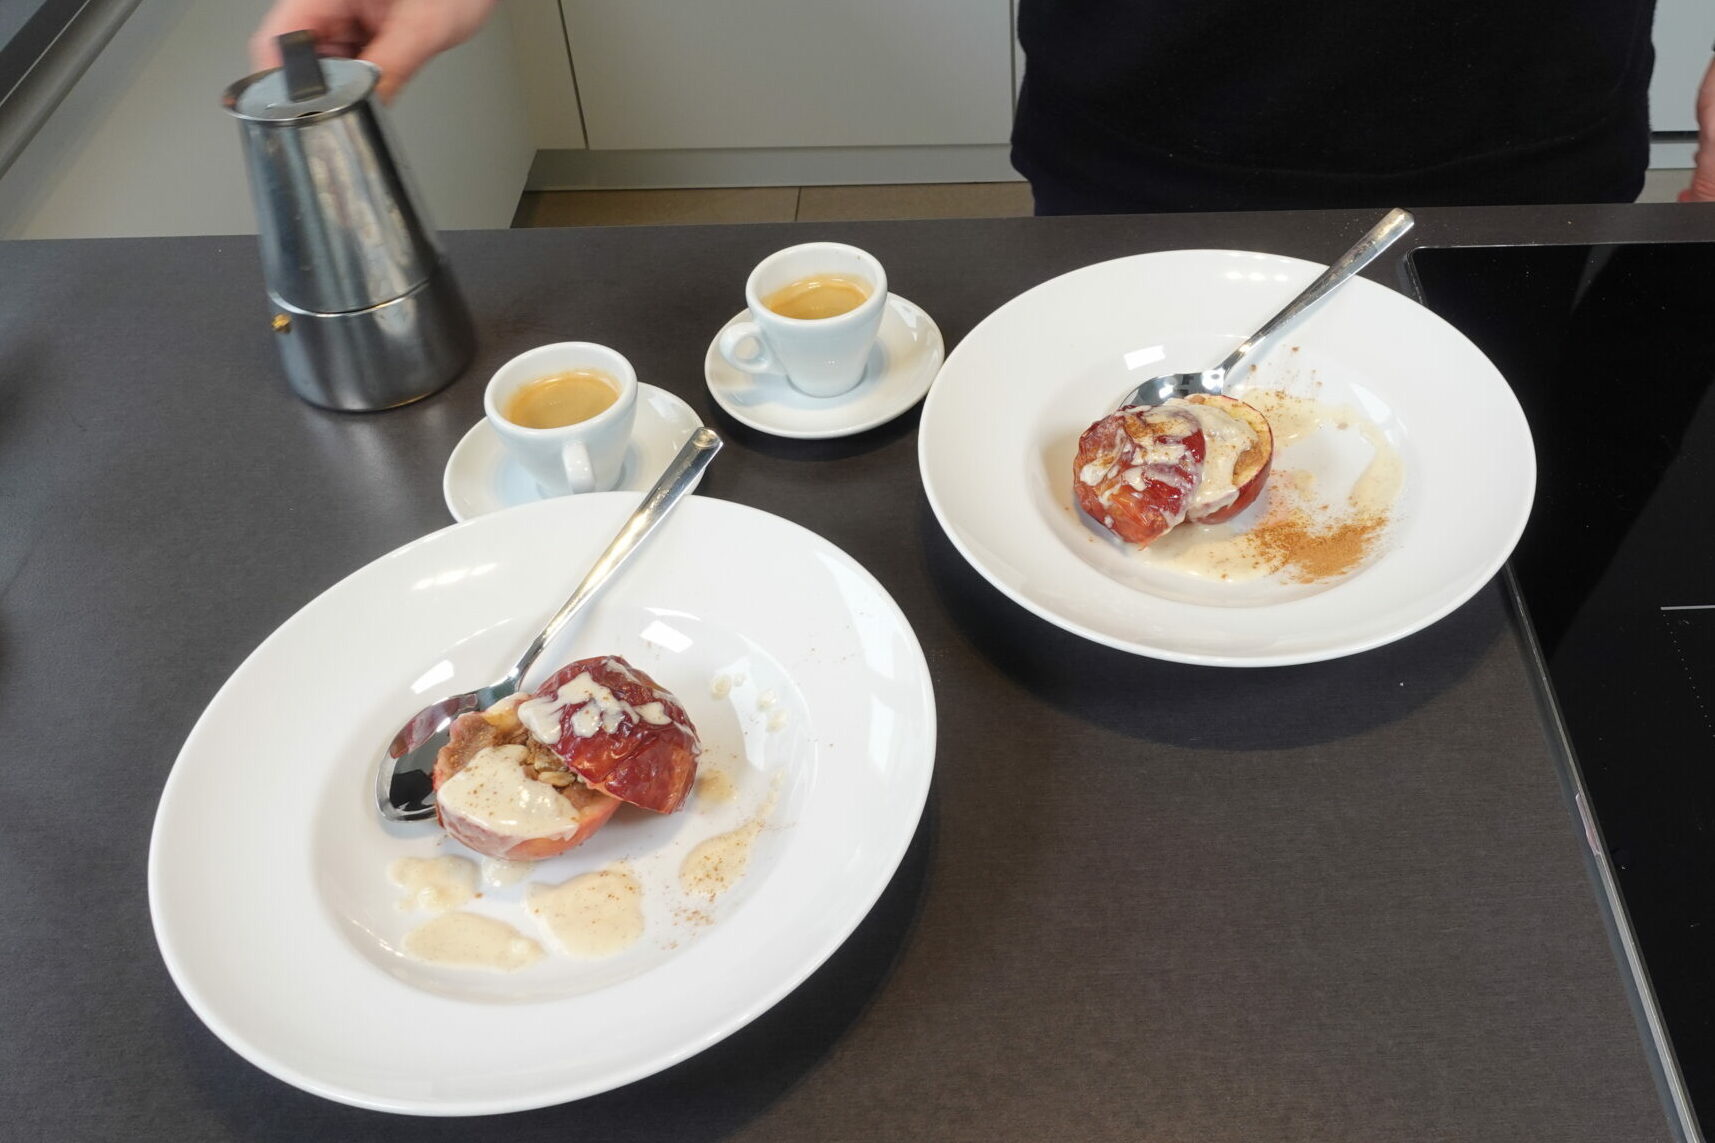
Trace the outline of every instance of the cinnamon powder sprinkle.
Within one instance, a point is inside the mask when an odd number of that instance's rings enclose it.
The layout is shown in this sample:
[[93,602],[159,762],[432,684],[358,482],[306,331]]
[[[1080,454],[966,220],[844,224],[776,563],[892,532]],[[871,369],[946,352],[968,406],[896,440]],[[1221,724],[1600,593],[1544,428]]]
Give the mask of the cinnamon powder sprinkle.
[[1293,508],[1280,512],[1272,512],[1246,537],[1259,559],[1293,582],[1310,584],[1340,576],[1354,569],[1366,560],[1387,522],[1386,518],[1374,514],[1317,521],[1302,509]]

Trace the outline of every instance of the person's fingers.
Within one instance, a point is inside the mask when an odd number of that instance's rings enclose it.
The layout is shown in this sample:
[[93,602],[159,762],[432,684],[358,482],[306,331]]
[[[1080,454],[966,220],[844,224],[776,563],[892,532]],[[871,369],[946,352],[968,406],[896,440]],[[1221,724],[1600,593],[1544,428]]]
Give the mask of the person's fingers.
[[1696,111],[1699,128],[1699,137],[1690,184],[1678,197],[1680,202],[1715,202],[1715,61],[1712,61],[1699,88]]
[[377,92],[383,100],[391,100],[430,58],[469,39],[482,25],[493,5],[493,0],[431,0],[413,3],[408,0],[397,0],[374,37],[362,51],[360,57],[377,65],[382,73]]
[[443,48],[441,29],[426,21],[401,20],[396,12],[361,52],[360,57],[376,65],[382,71],[377,90],[382,100],[390,100],[405,83],[410,80],[427,60]]
[[1708,143],[1701,143],[1696,153],[1690,183],[1679,195],[1679,202],[1715,202],[1715,148]]
[[354,56],[376,63],[383,73],[377,90],[382,99],[390,99],[432,56],[465,41],[478,31],[497,0],[276,0],[249,42],[252,64],[259,70],[280,66],[276,36],[306,28],[314,34],[320,54]]
[[305,29],[314,32],[319,46],[331,46],[352,37],[354,23],[351,4],[345,0],[276,0],[250,39],[248,47],[252,66],[259,71],[280,66],[280,59],[276,38],[289,32]]
[[1702,143],[1696,153],[1690,185],[1678,195],[1681,202],[1715,202],[1715,147],[1708,143]]

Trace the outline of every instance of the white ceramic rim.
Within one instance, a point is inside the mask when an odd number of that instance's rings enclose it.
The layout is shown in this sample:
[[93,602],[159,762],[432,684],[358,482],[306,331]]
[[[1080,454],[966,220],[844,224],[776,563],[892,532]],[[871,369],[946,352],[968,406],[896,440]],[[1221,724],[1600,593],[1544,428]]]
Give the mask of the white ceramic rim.
[[[731,535],[747,530],[770,541],[757,549],[757,559],[767,559],[783,545],[799,549],[834,574],[844,600],[854,589],[894,643],[897,686],[918,697],[909,751],[888,759],[900,784],[879,817],[861,822],[874,844],[867,847],[860,874],[842,868],[833,876],[814,878],[817,900],[837,900],[838,927],[824,930],[825,938],[797,950],[789,964],[759,970],[769,986],[756,992],[722,991],[720,1016],[665,1044],[643,1064],[603,1073],[584,1071],[498,1098],[435,1096],[433,1077],[424,1077],[422,1095],[415,1098],[378,1097],[355,1082],[346,1082],[284,1062],[264,1041],[244,1034],[226,1014],[240,1002],[219,992],[256,969],[252,963],[236,941],[210,945],[196,918],[175,915],[172,878],[187,873],[181,848],[210,843],[182,827],[184,814],[206,822],[206,771],[211,764],[231,771],[229,754],[210,764],[202,754],[222,744],[208,742],[217,713],[250,683],[249,676],[331,607],[327,600],[361,596],[369,583],[434,568],[439,549],[473,545],[486,552],[503,550],[492,541],[550,535],[563,539],[584,533],[591,558],[604,538],[639,501],[637,494],[614,492],[553,499],[486,516],[433,533],[367,565],[324,592],[265,639],[224,684],[189,735],[163,791],[152,834],[148,874],[152,924],[164,961],[190,1007],[219,1038],[256,1066],[301,1089],[335,1101],[388,1112],[428,1115],[492,1114],[560,1104],[621,1086],[684,1060],[738,1030],[788,994],[835,951],[863,919],[890,881],[915,835],[932,778],[936,718],[928,668],[908,620],[875,578],[837,547],[796,524],[738,504],[701,497],[688,497],[678,511],[701,524],[681,534]],[[508,1026],[551,1035],[557,1020],[590,997],[497,1007],[457,1003],[410,988],[359,959],[351,960],[346,987],[413,1016],[389,1024],[401,1039],[423,1040],[425,1026],[442,1035],[452,1067],[469,1066],[469,1042],[439,1022],[452,1016],[504,1035]],[[686,975],[716,956],[711,953],[692,963],[690,958],[720,937],[719,957],[731,962],[742,944],[747,961],[767,961],[729,929],[764,926],[764,935],[776,935],[784,922],[763,919],[779,915],[761,911],[761,893],[747,904],[759,907],[721,923],[711,936],[668,965],[677,979],[663,981],[661,968],[642,978],[652,990],[668,984],[681,989]],[[360,1014],[335,1007],[326,1017],[328,1039],[349,1035],[352,1025],[368,1026]],[[251,864],[278,865],[277,846],[261,853],[263,831],[257,830],[258,848],[245,859]],[[310,958],[317,955],[315,943],[298,940],[288,956]],[[786,823],[791,844],[814,834],[799,817],[797,829]],[[313,981],[318,994],[338,977],[318,972]],[[243,994],[263,993],[262,1003],[281,1004],[264,984]],[[207,979],[210,956],[224,965],[216,979]],[[214,875],[228,878],[242,876],[248,865]],[[806,807],[815,806],[813,787],[805,797]],[[225,900],[203,904],[218,913]],[[777,597],[765,603],[777,609],[784,605]],[[325,966],[305,963],[306,974]],[[682,568],[683,559],[662,560]],[[593,992],[600,999],[616,989]],[[840,809],[824,804],[824,815]],[[220,860],[229,854],[200,855]],[[829,893],[846,889],[844,899]]]
[[[594,342],[573,341],[546,344],[520,353],[499,367],[488,381],[484,391],[484,409],[486,417],[501,435],[516,435],[525,441],[544,441],[555,438],[576,439],[598,433],[624,415],[626,409],[636,398],[638,382],[634,368],[625,356],[610,347]],[[615,401],[596,416],[568,425],[549,428],[536,428],[517,424],[506,418],[500,408],[505,398],[527,383],[556,373],[595,368],[608,374],[620,385]]]
[[[1148,326],[1147,292],[1186,299],[1203,279],[1228,269],[1231,259],[1254,260],[1284,283],[1260,310],[1223,316],[1232,328],[1223,332],[1223,353],[1326,267],[1294,258],[1246,251],[1182,250],[1129,256],[1083,267],[1040,284],[1005,303],[976,326],[950,354],[924,407],[919,432],[919,466],[930,507],[955,548],[991,584],[1026,609],[1065,630],[1118,650],[1176,662],[1227,667],[1278,666],[1319,661],[1365,651],[1414,633],[1454,611],[1491,580],[1511,553],[1528,519],[1535,489],[1535,455],[1527,422],[1504,378],[1469,340],[1433,312],[1376,282],[1355,278],[1285,336],[1305,346],[1336,346],[1353,337],[1388,339],[1399,368],[1386,376],[1409,373],[1426,347],[1457,357],[1461,369],[1438,379],[1479,398],[1494,420],[1486,423],[1482,457],[1498,464],[1499,481],[1473,500],[1487,517],[1483,541],[1474,547],[1458,535],[1437,538],[1467,556],[1457,575],[1416,608],[1384,628],[1344,636],[1336,603],[1353,599],[1348,585],[1364,582],[1369,593],[1381,568],[1399,565],[1394,553],[1313,599],[1292,603],[1295,619],[1326,625],[1327,639],[1277,652],[1212,653],[1188,649],[1182,638],[1149,638],[1077,617],[1044,597],[1047,569],[1067,573],[1084,584],[1089,574],[1070,557],[1053,554],[1059,545],[1003,476],[996,483],[1013,512],[1008,524],[1022,519],[1029,536],[1021,548],[992,527],[982,532],[948,503],[954,492],[968,493],[958,472],[942,470],[940,451],[950,452],[981,389],[989,407],[1008,412],[1006,399],[995,397],[1015,349],[1029,336],[1071,357],[1060,372],[1070,378],[1093,364],[1077,358],[1091,330]],[[1184,631],[1187,604],[1156,599],[1109,580],[1095,592],[1151,618],[1167,616]],[[1043,312],[1069,302],[1091,313],[1090,322],[1072,334],[1055,323],[1067,315]],[[1241,609],[1199,608],[1204,624],[1246,623]],[[1196,362],[1167,360],[1137,376],[1195,368]],[[1440,468],[1463,440],[1442,440],[1432,458]],[[1173,339],[1172,330],[1153,329],[1134,335],[1139,342]],[[1008,558],[1059,560],[1024,572]],[[1396,389],[1396,395],[1424,404],[1431,400],[1425,392]],[[1406,546],[1416,554],[1430,550],[1410,529]],[[1112,401],[1127,387],[1116,379]],[[1415,476],[1407,465],[1407,495]]]
[[[754,321],[779,323],[787,328],[808,328],[858,324],[872,316],[878,304],[885,304],[889,293],[887,275],[879,260],[865,250],[848,244],[828,241],[816,241],[787,247],[770,254],[755,266],[746,280],[745,297]],[[759,284],[780,262],[793,258],[830,250],[842,257],[850,258],[863,266],[871,293],[864,303],[845,313],[825,318],[795,318],[772,311],[763,304]]]

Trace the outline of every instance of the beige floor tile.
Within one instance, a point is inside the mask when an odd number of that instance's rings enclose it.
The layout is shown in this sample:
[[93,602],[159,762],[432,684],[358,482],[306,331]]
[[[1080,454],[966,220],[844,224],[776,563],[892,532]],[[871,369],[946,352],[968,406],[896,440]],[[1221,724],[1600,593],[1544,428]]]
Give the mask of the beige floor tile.
[[513,226],[568,226],[701,223],[777,222],[791,221],[796,213],[798,188],[792,187],[632,190],[592,190],[525,192]]
[[797,217],[799,221],[831,221],[921,218],[1000,217],[1029,216],[1033,210],[1028,184],[1023,182],[981,183],[803,187],[801,192]]
[[1647,203],[1677,201],[1677,194],[1689,184],[1691,173],[1689,169],[1652,169],[1646,172],[1644,188],[1637,201]]

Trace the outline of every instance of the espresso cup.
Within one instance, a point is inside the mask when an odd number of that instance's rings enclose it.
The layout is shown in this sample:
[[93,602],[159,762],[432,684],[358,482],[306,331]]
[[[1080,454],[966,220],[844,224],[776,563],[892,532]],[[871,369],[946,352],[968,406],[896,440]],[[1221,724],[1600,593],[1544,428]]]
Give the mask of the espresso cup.
[[[510,454],[530,473],[545,494],[554,496],[611,489],[619,481],[635,421],[637,394],[636,374],[627,359],[610,348],[589,342],[562,342],[534,348],[508,361],[490,378],[483,398],[486,418]],[[593,370],[611,380],[616,391],[613,403],[587,419],[551,428],[526,427],[509,419],[505,413],[522,388],[555,375]]]
[[[810,397],[833,397],[853,389],[863,378],[870,352],[878,333],[887,302],[887,280],[883,268],[875,258],[857,247],[831,242],[813,242],[786,248],[765,258],[749,275],[745,292],[750,318],[730,325],[719,337],[718,352],[734,367],[752,374],[782,374],[793,387]],[[869,292],[862,302],[845,312],[825,317],[790,317],[769,308],[767,301],[794,284],[822,277],[836,277],[860,284]]]

